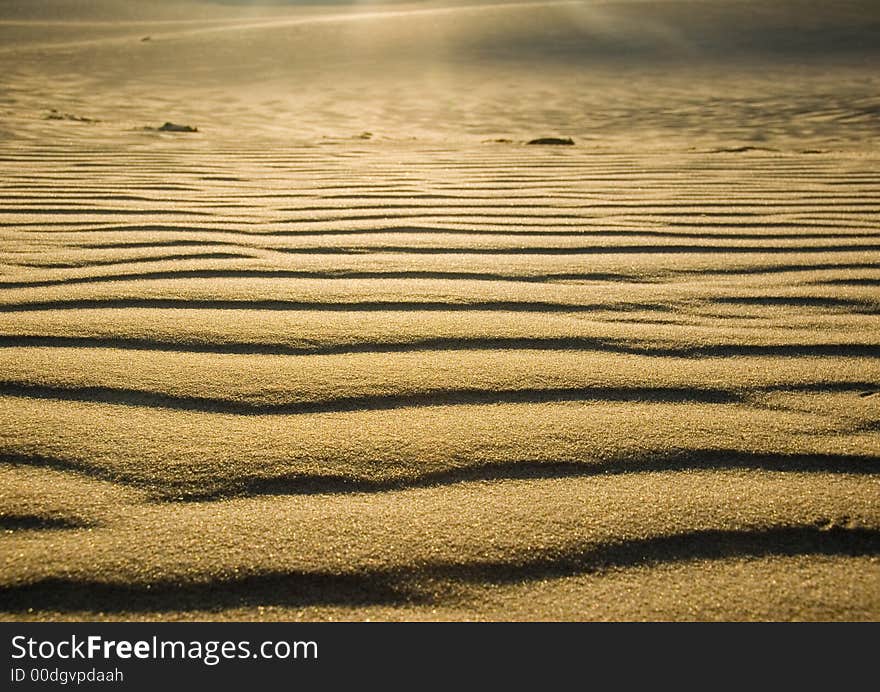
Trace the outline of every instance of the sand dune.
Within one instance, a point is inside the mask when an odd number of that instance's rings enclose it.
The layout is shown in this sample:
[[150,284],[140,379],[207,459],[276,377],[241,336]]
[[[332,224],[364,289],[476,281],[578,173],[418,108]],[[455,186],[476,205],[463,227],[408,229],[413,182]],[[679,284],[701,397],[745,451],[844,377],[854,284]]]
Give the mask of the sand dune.
[[[880,134],[876,3],[751,2],[295,3],[30,1],[0,7],[0,190],[0,612],[4,619],[605,619],[876,620],[880,614]],[[528,146],[540,137],[572,137],[575,146]],[[195,127],[197,132],[161,131],[166,122]]]

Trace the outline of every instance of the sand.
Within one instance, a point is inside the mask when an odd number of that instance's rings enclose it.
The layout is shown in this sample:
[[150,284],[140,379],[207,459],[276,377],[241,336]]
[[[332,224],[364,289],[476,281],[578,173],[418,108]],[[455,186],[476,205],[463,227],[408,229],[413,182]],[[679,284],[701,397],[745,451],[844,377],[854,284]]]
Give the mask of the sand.
[[[0,7],[0,448],[0,618],[18,620],[878,620],[880,613],[880,122],[880,12],[872,2],[607,2],[274,4],[34,0]],[[528,145],[540,138],[573,139],[573,146]]]

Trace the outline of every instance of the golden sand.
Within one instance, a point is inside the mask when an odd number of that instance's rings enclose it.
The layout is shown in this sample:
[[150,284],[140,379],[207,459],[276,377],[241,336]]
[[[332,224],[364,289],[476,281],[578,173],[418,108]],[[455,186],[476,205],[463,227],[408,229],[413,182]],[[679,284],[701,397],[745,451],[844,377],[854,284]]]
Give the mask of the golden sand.
[[[880,616],[880,202],[877,52],[851,32],[880,25],[873,3],[846,2],[802,14],[796,0],[755,4],[666,2],[274,7],[109,1],[91,6],[57,2],[50,22],[46,2],[7,3],[0,18],[0,197],[0,614],[8,620],[120,619],[875,620]],[[575,146],[531,146],[525,142],[544,136],[573,137]],[[164,122],[193,126],[198,133],[160,129]],[[827,50],[824,61],[811,57],[810,40]]]

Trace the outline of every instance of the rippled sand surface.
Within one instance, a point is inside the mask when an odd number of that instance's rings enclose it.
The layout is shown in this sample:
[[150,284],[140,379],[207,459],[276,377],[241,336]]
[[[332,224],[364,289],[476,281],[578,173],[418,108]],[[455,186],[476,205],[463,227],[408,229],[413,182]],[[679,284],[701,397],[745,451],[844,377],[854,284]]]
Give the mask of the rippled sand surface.
[[[0,14],[0,521],[0,610],[4,619],[736,619],[877,620],[880,614],[880,76],[880,11],[871,3],[658,2],[271,6],[108,1],[5,3]],[[527,145],[538,137],[572,137],[574,146]],[[166,121],[198,130],[163,132]]]

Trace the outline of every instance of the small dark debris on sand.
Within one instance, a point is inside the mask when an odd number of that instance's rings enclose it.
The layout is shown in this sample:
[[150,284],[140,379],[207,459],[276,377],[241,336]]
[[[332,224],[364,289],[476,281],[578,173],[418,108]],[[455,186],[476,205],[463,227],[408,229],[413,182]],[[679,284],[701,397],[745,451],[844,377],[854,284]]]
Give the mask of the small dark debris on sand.
[[150,35],[140,38],[141,42],[148,42],[152,40]]
[[165,122],[163,125],[157,128],[151,127],[145,127],[144,130],[165,132],[188,133],[195,133],[199,132],[198,128],[186,125],[182,125],[169,122]]
[[367,140],[368,140],[372,139],[373,135],[373,133],[368,131],[365,131],[358,135],[358,139]]
[[64,113],[52,108],[46,116],[46,120],[61,120],[78,122],[89,123],[96,123],[101,121],[91,118],[68,113]]
[[528,145],[574,145],[575,143],[572,138],[546,137],[533,139],[527,142]]
[[768,147],[751,146],[740,146],[736,147],[730,147],[713,149],[708,153],[738,153],[761,152],[777,152],[780,150]]
[[497,139],[492,139],[482,140],[486,143],[499,143],[508,144],[513,143],[513,140],[506,138],[495,138]]

